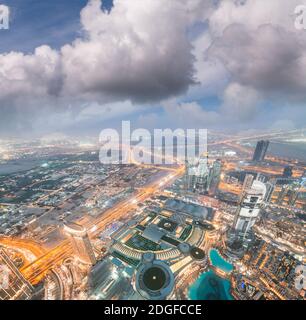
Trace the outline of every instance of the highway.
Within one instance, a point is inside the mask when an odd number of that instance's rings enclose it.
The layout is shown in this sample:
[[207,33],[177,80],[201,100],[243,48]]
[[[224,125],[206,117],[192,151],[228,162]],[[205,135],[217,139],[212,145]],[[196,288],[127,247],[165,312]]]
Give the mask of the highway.
[[[30,240],[6,238],[0,238],[0,245],[14,249],[27,250],[33,253],[36,258],[33,262],[23,267],[21,271],[25,277],[34,285],[39,283],[51,269],[60,264],[67,258],[74,254],[71,246],[69,240],[64,240],[55,247],[47,251],[40,245]],[[184,165],[175,169],[162,167],[162,171],[165,169],[170,172],[164,178],[141,189],[130,199],[124,200],[118,203],[111,208],[104,212],[98,217],[82,225],[87,228],[90,238],[94,238],[110,223],[122,218],[130,211],[137,207],[137,203],[141,203],[148,199],[153,195],[160,191],[183,174],[185,170]],[[251,149],[246,148],[236,144],[235,142],[250,139],[266,138],[282,134],[280,133],[247,137],[237,137],[230,139],[209,143],[209,146],[216,145],[226,144],[230,147],[238,149],[242,152],[246,152],[248,156],[251,154]],[[132,163],[139,164],[134,158],[133,152],[129,157]],[[229,187],[225,184],[223,188],[227,189]],[[270,167],[268,170],[271,171]]]
[[17,239],[5,237],[0,237],[0,245],[4,247],[8,247],[13,249],[17,249],[21,251],[24,250],[30,251],[32,255],[36,257],[37,258],[41,256],[46,253],[45,249],[38,243],[29,239]]
[[[65,240],[55,247],[46,253],[44,249],[39,247],[37,243],[34,245],[32,241],[17,239],[6,238],[4,239],[0,239],[0,245],[6,243],[6,246],[12,248],[16,247],[17,243],[25,249],[36,252],[37,258],[35,261],[25,266],[20,270],[27,280],[31,282],[31,284],[35,285],[39,283],[53,267],[59,265],[67,258],[73,254],[72,246],[70,244],[69,240]],[[87,228],[90,239],[96,236],[110,223],[120,219],[126,215],[126,213],[136,208],[137,204],[143,202],[151,197],[151,196],[160,191],[183,174],[185,170],[183,166],[177,168],[175,172],[172,171],[162,179],[151,184],[141,189],[130,199],[124,200],[116,204],[115,206],[104,212],[97,218],[83,225]],[[96,226],[95,229],[91,227]]]

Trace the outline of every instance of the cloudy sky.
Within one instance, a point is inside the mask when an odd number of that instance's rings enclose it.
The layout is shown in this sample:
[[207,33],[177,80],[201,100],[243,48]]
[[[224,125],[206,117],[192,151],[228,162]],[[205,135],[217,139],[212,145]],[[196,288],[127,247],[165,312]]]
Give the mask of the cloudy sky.
[[205,128],[226,131],[236,131],[301,128],[306,126],[306,30],[296,30],[294,9],[299,5],[306,4],[304,0],[95,0],[0,0],[0,5],[10,6],[10,30],[0,30],[0,136],[40,135],[58,132],[74,135],[95,134],[104,128],[116,126],[123,120],[131,120],[135,127],[160,128]]

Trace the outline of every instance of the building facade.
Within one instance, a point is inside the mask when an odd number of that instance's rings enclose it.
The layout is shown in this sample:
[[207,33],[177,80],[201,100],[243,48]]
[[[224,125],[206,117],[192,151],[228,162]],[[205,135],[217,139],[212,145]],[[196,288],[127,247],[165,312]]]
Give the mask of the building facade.
[[263,203],[266,192],[266,188],[265,184],[259,181],[255,180],[252,184],[252,186],[243,193],[242,198],[238,207],[237,210],[233,225],[233,229],[238,233],[245,235],[250,231],[252,227],[255,223],[260,213],[262,203]]

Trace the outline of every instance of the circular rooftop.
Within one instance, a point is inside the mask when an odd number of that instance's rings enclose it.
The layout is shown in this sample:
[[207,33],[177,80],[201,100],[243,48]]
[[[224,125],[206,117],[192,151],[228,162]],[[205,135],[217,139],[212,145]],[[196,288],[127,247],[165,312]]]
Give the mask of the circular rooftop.
[[78,224],[74,223],[68,223],[64,225],[64,230],[68,233],[74,235],[76,235],[81,236],[86,234],[86,228]]
[[203,250],[199,248],[195,247],[191,249],[190,252],[191,257],[196,260],[203,260],[205,258],[205,254]]
[[149,268],[144,272],[143,277],[143,281],[146,287],[150,290],[155,291],[159,290],[163,288],[166,282],[167,275],[165,271],[161,268],[157,266],[154,266]]
[[156,259],[155,261],[149,263],[145,263],[140,266],[136,274],[136,288],[140,295],[146,299],[155,300],[162,300],[167,298],[171,294],[174,287],[174,276],[169,266],[165,263]]
[[184,254],[186,254],[190,252],[190,245],[187,243],[181,243],[178,245],[178,249]]

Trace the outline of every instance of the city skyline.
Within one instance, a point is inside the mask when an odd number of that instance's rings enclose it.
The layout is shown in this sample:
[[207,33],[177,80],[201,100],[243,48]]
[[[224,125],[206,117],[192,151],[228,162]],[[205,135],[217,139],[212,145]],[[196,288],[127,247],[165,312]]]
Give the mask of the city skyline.
[[[3,282],[0,292],[0,299],[61,300],[228,300],[300,300],[305,298],[303,269],[305,261],[305,240],[303,236],[303,222],[305,218],[306,198],[305,162],[271,155],[270,151],[265,149],[261,159],[253,159],[262,144],[261,139],[251,147],[246,138],[210,136],[209,151],[190,163],[167,164],[141,163],[131,154],[131,164],[104,164],[99,161],[99,151],[97,145],[92,144],[84,145],[76,142],[58,141],[47,145],[24,142],[5,154],[0,163],[0,245],[5,259],[0,271]],[[209,283],[216,283],[218,289],[210,287]],[[261,135],[267,146],[268,136]],[[6,272],[13,269],[14,277]]]
[[281,300],[305,301],[306,297],[306,107],[306,0],[52,0],[0,0],[0,306],[2,300],[93,300],[106,301],[107,307],[99,311],[105,315],[188,314],[217,315],[207,308],[209,300],[242,301],[237,306],[240,314],[247,315],[239,308],[244,302]]

